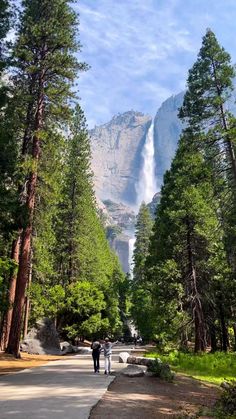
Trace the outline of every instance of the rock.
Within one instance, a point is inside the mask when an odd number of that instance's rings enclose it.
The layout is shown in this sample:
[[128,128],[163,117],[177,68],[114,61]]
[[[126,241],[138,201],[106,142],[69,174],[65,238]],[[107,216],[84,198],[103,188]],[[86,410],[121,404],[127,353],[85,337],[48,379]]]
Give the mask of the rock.
[[123,375],[130,377],[141,377],[145,374],[142,368],[135,365],[128,365],[122,372]]
[[154,143],[155,153],[156,173],[157,183],[159,187],[162,183],[164,174],[170,167],[171,162],[175,154],[177,147],[178,142],[183,126],[181,122],[178,117],[179,108],[181,107],[183,102],[184,92],[179,93],[179,94],[172,96],[162,103],[162,104],[158,110],[154,120]]
[[31,329],[26,338],[20,345],[20,350],[32,354],[39,354],[41,355],[45,354],[60,355],[61,351],[59,338],[54,324],[50,319],[46,318],[38,321],[35,327]]
[[147,205],[150,211],[152,218],[155,219],[156,212],[157,206],[160,202],[161,197],[161,193],[159,192],[157,192],[154,196],[151,202]]
[[127,363],[130,364],[143,365],[149,367],[152,365],[155,360],[155,358],[138,357],[133,356],[129,356],[127,360]]
[[77,348],[76,352],[80,354],[91,354],[92,352],[91,348],[87,347],[77,347]]
[[72,353],[74,352],[73,347],[73,345],[68,342],[64,341],[66,342],[62,342],[60,343],[61,351],[65,353]]
[[129,353],[127,352],[123,352],[119,353],[119,363],[127,363],[127,359],[129,358]]

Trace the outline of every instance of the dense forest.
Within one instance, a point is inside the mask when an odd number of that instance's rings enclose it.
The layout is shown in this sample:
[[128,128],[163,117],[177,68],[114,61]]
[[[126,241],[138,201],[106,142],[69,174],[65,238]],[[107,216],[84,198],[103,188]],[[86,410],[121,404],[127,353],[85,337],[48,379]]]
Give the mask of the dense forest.
[[207,30],[197,59],[189,72],[183,106],[179,111],[179,117],[183,122],[183,130],[176,153],[170,169],[166,172],[161,192],[161,201],[157,208],[153,227],[148,208],[143,204],[140,209],[136,227],[136,243],[134,254],[133,300],[138,303],[139,309],[134,306],[132,312],[136,324],[143,336],[149,339],[156,339],[161,346],[172,344],[186,350],[192,347],[195,352],[203,352],[210,348],[212,351],[221,350],[236,349],[236,155],[236,118],[228,109],[234,86],[235,70],[229,54],[219,44],[212,30]]
[[[78,59],[81,48],[79,41],[79,20],[68,0],[24,0],[19,11],[8,1],[0,0],[0,68],[1,74],[0,97],[0,215],[0,291],[1,349],[19,357],[20,338],[27,333],[28,326],[45,316],[52,318],[61,334],[69,339],[79,336],[90,337],[96,333],[101,335],[120,333],[122,324],[119,304],[122,299],[124,276],[117,258],[108,245],[104,229],[97,209],[90,166],[90,146],[85,117],[79,104],[77,82],[79,73],[87,70],[87,65]],[[11,42],[6,37],[10,30],[15,34]]]

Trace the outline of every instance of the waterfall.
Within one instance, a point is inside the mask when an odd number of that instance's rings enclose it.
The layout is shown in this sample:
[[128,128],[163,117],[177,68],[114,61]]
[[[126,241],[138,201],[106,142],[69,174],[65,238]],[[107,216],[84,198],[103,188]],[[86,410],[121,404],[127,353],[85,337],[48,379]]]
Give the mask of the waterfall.
[[[137,205],[138,210],[140,205],[144,200],[145,204],[150,202],[157,191],[157,185],[155,175],[155,160],[154,137],[154,122],[152,121],[147,133],[144,146],[141,154],[142,158],[142,165],[138,181],[135,187],[137,195],[137,200],[136,198]],[[132,268],[133,260],[133,254],[135,242],[135,237],[129,238],[129,261],[130,273],[132,276],[133,266]]]
[[140,174],[139,179],[136,185],[137,199],[136,201],[138,208],[143,200],[146,203],[150,202],[157,191],[156,179],[155,178],[155,161],[154,138],[154,122],[152,121],[147,133],[145,143],[142,151],[142,155],[143,163]]
[[129,272],[132,276],[133,266],[133,256],[135,241],[135,237],[129,239]]

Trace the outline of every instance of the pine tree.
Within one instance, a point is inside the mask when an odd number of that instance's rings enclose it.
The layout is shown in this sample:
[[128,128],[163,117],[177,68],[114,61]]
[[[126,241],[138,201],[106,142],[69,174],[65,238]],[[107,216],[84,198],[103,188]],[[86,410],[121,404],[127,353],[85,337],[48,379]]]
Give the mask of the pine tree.
[[[181,336],[182,344],[186,337],[186,325],[194,324],[195,344],[195,351],[205,351],[207,344],[207,338],[208,330],[215,320],[209,313],[210,306],[212,315],[215,310],[216,298],[215,292],[216,282],[220,280],[227,271],[227,262],[222,243],[222,237],[223,233],[219,226],[217,215],[219,208],[215,199],[211,181],[212,177],[210,165],[206,163],[202,154],[196,148],[194,139],[190,130],[186,130],[181,138],[177,153],[170,170],[165,177],[161,200],[158,210],[154,228],[154,233],[151,243],[151,255],[148,261],[149,277],[153,280],[159,326],[166,330],[168,336],[173,338],[176,333]],[[222,253],[221,264],[219,257]]]
[[19,243],[14,234],[15,226],[15,215],[18,207],[17,202],[15,178],[17,161],[17,147],[13,139],[17,137],[15,133],[16,127],[16,121],[13,114],[12,103],[12,99],[10,93],[10,87],[7,82],[7,71],[10,65],[9,52],[7,49],[6,37],[7,33],[12,26],[11,11],[8,1],[0,1],[0,215],[0,254],[3,259],[3,265],[8,264],[9,270],[4,269],[3,283],[5,290],[5,304],[3,304],[1,311],[1,332],[0,349],[5,350],[8,338],[11,315],[15,292],[16,268],[12,269],[11,266],[15,266],[15,262],[18,257]]
[[24,190],[23,217],[18,230],[21,234],[21,247],[15,299],[11,329],[7,351],[19,357],[19,346],[22,316],[25,294],[25,290],[28,278],[31,252],[31,244],[38,176],[38,165],[41,157],[44,134],[48,123],[62,126],[62,122],[67,120],[69,116],[68,100],[73,97],[71,86],[76,76],[78,70],[85,70],[85,64],[79,64],[73,53],[81,48],[76,39],[78,21],[67,0],[35,0],[31,1],[25,0],[18,30],[16,44],[13,50],[15,73],[13,80],[15,87],[15,99],[21,109],[21,118],[24,122],[24,131],[22,137],[22,178],[21,197]]
[[231,96],[233,88],[233,79],[235,76],[235,71],[231,61],[230,55],[220,46],[213,32],[209,28],[204,37],[197,61],[189,72],[187,83],[187,91],[184,98],[184,102],[180,112],[180,117],[186,121],[188,125],[197,133],[207,130],[206,140],[215,142],[225,147],[225,158],[228,163],[235,186],[236,186],[236,164],[234,144],[234,129],[235,122],[232,127],[233,116],[227,110],[227,101]]
[[141,284],[143,283],[145,276],[145,262],[147,257],[149,253],[149,243],[152,231],[153,221],[149,209],[145,203],[143,202],[140,207],[139,212],[137,218],[135,234],[136,241],[135,242],[134,253],[133,257],[134,261],[133,278],[134,282]]
[[155,319],[153,318],[152,307],[152,290],[151,285],[148,281],[146,275],[146,265],[145,267],[146,260],[149,254],[149,250],[150,238],[152,233],[153,221],[148,206],[143,202],[140,207],[136,222],[135,237],[136,238],[133,258],[134,262],[133,277],[131,284],[131,300],[132,304],[131,311],[132,318],[141,336],[147,340],[153,338],[155,331]]
[[[180,112],[180,116],[194,132],[200,147],[206,158],[210,162],[212,169],[212,179],[215,196],[217,196],[219,203],[218,219],[224,231],[223,241],[227,255],[229,265],[232,270],[232,287],[235,288],[236,260],[236,171],[235,144],[235,129],[236,121],[232,114],[228,111],[228,101],[232,98],[233,84],[233,79],[235,76],[235,70],[231,62],[230,56],[219,44],[214,34],[211,30],[207,30],[196,62],[189,73],[187,91],[184,98],[184,103]],[[226,318],[229,314],[229,305],[221,308],[221,325],[228,323]],[[223,346],[225,350],[227,345],[226,327],[223,339],[224,342]],[[229,299],[232,313],[236,312],[235,311],[233,299]]]

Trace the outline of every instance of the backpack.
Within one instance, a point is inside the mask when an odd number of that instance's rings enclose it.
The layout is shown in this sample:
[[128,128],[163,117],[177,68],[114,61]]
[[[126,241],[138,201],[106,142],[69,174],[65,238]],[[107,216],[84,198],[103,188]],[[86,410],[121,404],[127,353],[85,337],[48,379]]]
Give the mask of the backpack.
[[99,342],[95,341],[97,342],[93,342],[92,347],[93,350],[98,349],[100,345]]

